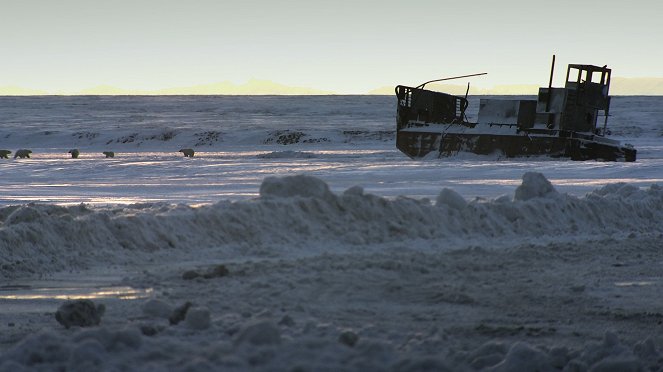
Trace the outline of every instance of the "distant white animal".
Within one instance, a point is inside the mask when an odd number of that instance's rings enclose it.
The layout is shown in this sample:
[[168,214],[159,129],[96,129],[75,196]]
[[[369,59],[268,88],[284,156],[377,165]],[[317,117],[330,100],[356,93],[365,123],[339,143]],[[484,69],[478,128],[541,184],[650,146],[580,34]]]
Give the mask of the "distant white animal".
[[183,148],[185,149],[180,149],[179,152],[182,152],[184,155],[184,157],[193,157],[194,155],[194,150],[189,148]]
[[105,151],[101,153],[107,157],[105,158],[113,158],[115,155],[113,151]]
[[80,151],[77,149],[72,149],[67,152],[70,153],[72,158],[78,158]]
[[8,159],[8,155],[12,153],[11,152],[10,150],[0,150],[0,158],[3,158]]
[[31,155],[32,151],[27,149],[20,149],[16,151],[14,157],[15,158],[19,157],[20,158],[30,158],[30,153]]

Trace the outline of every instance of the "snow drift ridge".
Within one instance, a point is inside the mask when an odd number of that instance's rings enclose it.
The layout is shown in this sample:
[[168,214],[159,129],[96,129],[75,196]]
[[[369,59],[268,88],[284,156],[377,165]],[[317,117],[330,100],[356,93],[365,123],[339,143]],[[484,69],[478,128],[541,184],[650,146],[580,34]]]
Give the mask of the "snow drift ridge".
[[231,250],[241,246],[243,254],[252,254],[285,245],[298,246],[317,241],[360,245],[412,240],[442,239],[450,246],[461,246],[472,240],[553,238],[636,233],[663,233],[663,189],[658,184],[643,190],[627,184],[611,184],[580,198],[558,193],[540,173],[526,173],[513,198],[505,196],[492,200],[476,200],[468,202],[451,189],[442,190],[436,202],[400,197],[392,200],[364,193],[361,187],[350,188],[340,195],[333,194],[322,180],[302,175],[279,178],[269,177],[262,182],[259,199],[236,202],[222,201],[215,204],[196,208],[184,205],[151,204],[111,207],[91,207],[84,205],[69,207],[46,204],[30,204],[0,208],[0,265],[2,276],[7,277],[85,267],[96,262],[113,262],[129,255],[132,260],[140,260],[159,250],[184,250],[194,252],[198,249],[209,248]]

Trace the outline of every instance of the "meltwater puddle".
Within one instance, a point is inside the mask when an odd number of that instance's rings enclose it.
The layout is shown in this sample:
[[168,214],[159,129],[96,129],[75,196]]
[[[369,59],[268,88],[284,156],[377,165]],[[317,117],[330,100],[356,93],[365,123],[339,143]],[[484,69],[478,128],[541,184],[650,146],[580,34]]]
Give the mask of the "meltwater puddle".
[[102,276],[88,277],[80,277],[62,278],[19,282],[0,285],[0,314],[21,313],[54,312],[63,301],[80,299],[101,300],[135,300],[149,297],[153,292],[153,288],[136,288],[124,284],[118,285],[120,278],[116,276]]

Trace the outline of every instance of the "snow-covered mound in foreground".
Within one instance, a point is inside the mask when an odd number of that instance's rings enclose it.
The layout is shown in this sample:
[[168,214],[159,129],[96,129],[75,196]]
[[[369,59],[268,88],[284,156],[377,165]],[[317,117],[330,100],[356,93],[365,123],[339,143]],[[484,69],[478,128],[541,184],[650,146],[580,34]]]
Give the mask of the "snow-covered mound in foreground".
[[185,205],[150,204],[112,207],[65,206],[33,204],[0,208],[0,276],[11,277],[88,267],[97,263],[117,263],[147,259],[156,251],[173,250],[188,252],[212,248],[235,255],[286,254],[279,249],[309,249],[311,242],[335,242],[358,250],[365,245],[414,240],[441,240],[450,249],[476,245],[487,247],[499,246],[499,242],[560,240],[596,236],[623,236],[633,233],[662,234],[663,230],[663,189],[656,184],[644,190],[625,184],[609,185],[580,198],[558,193],[542,174],[526,173],[513,198],[505,196],[496,199],[467,201],[450,189],[443,189],[435,202],[401,197],[392,200],[364,193],[360,187],[352,187],[340,195],[333,194],[322,180],[304,175],[265,179],[260,189],[260,197],[254,200],[235,202],[222,201],[210,206],[193,207]]
[[489,372],[546,371],[609,371],[630,372],[645,371],[645,366],[656,365],[661,355],[650,340],[639,343],[632,348],[623,345],[613,333],[607,333],[601,342],[589,342],[581,350],[571,350],[565,347],[540,348],[525,342],[509,344],[497,341],[489,342],[474,350],[447,355],[398,357],[405,353],[386,343],[366,341],[357,343],[358,337],[351,331],[339,332],[338,340],[317,335],[312,331],[308,331],[309,335],[293,340],[283,335],[286,326],[263,320],[250,323],[235,331],[233,337],[220,333],[193,345],[181,341],[187,337],[193,338],[198,333],[212,332],[208,329],[198,330],[193,328],[161,331],[166,334],[146,336],[137,326],[111,330],[104,327],[87,330],[77,330],[65,336],[52,331],[43,331],[27,338],[0,357],[0,371],[47,370],[87,371],[100,369],[111,370],[242,371],[246,370],[347,371],[472,371],[479,370]]

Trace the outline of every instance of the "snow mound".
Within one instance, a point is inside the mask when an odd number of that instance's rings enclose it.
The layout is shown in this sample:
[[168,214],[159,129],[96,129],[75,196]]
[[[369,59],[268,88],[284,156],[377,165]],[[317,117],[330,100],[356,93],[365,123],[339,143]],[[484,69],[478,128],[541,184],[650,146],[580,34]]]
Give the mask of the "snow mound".
[[273,197],[287,198],[297,196],[319,198],[325,200],[333,200],[334,196],[331,192],[327,184],[321,180],[310,176],[300,175],[286,177],[266,177],[260,187],[260,196],[264,198]]
[[[640,354],[640,342],[632,348],[615,339],[614,334],[608,333],[601,342],[590,342],[576,349],[564,347],[544,348],[520,341],[497,348],[482,346],[474,350],[455,352],[442,343],[432,350],[399,350],[389,341],[377,341],[359,340],[351,346],[323,335],[317,336],[303,329],[305,336],[294,338],[281,336],[281,329],[269,320],[237,325],[242,328],[237,335],[225,335],[212,327],[208,329],[199,329],[194,333],[204,341],[188,343],[181,333],[165,332],[153,337],[143,336],[137,327],[129,327],[114,329],[103,327],[63,333],[44,331],[28,336],[0,356],[0,371],[30,370],[126,370],[128,366],[143,366],[139,369],[160,370],[205,370],[214,369],[247,370],[293,370],[295,366],[307,365],[309,370],[336,370],[359,371],[365,370],[398,371],[480,371],[491,372],[524,371],[631,371],[657,370],[661,366],[660,353],[654,349],[655,355]],[[201,369],[189,368],[194,361]],[[497,342],[488,346],[500,346]]]
[[16,277],[89,267],[96,264],[149,260],[155,252],[174,250],[185,252],[197,249],[215,249],[237,258],[237,245],[242,247],[242,254],[280,254],[276,246],[308,247],[313,241],[355,246],[412,240],[444,239],[448,246],[462,248],[474,243],[493,247],[499,239],[511,242],[546,238],[556,240],[573,237],[663,233],[663,188],[655,185],[643,190],[624,184],[608,185],[581,198],[557,193],[541,174],[527,172],[514,200],[503,198],[494,201],[479,199],[468,202],[452,190],[442,190],[435,206],[428,201],[403,197],[388,199],[369,194],[357,186],[339,195],[332,193],[325,181],[306,175],[265,178],[260,188],[260,199],[235,202],[222,201],[212,205],[193,208],[185,205],[145,204],[112,207],[64,206],[36,204],[0,208],[0,277]]
[[315,158],[316,156],[314,153],[301,151],[293,151],[289,150],[287,151],[276,151],[257,155],[257,158],[270,159],[279,159],[300,158],[304,158],[306,159],[311,158]]
[[142,304],[142,309],[144,314],[148,316],[162,318],[166,319],[172,314],[173,310],[172,306],[166,302],[162,300],[156,299],[150,299]]
[[74,370],[79,371],[98,369],[104,366],[110,366],[114,363],[110,359],[112,355],[128,351],[139,350],[142,343],[142,337],[139,330],[135,328],[122,328],[115,330],[104,328],[93,328],[65,336],[51,331],[43,331],[30,336],[20,342],[7,352],[0,356],[0,370],[4,371],[15,370],[36,370]]
[[277,325],[268,320],[260,320],[246,325],[239,333],[235,341],[237,345],[246,343],[254,345],[262,345],[279,344],[281,341],[281,334]]
[[467,201],[459,194],[453,190],[448,188],[444,188],[440,193],[437,198],[436,203],[437,206],[446,206],[453,209],[460,210],[464,209],[467,205]]
[[205,307],[193,307],[187,311],[185,318],[185,325],[192,329],[197,330],[204,330],[209,328],[211,323],[210,311]]
[[515,189],[514,199],[524,201],[539,197],[543,197],[554,196],[558,194],[551,183],[546,178],[543,174],[535,172],[527,172],[522,176],[523,181],[521,185]]

